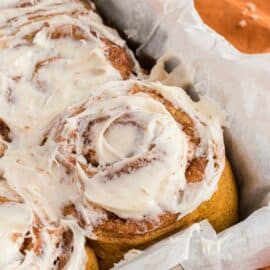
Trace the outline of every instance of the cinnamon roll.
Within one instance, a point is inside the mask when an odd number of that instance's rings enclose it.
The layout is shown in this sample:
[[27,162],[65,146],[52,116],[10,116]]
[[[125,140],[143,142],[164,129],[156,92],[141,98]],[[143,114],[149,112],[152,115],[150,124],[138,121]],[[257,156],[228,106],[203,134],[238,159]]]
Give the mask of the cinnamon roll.
[[158,83],[151,83],[129,80],[108,83],[99,88],[84,102],[69,108],[55,119],[46,133],[41,144],[43,149],[50,153],[53,170],[58,172],[55,177],[62,187],[73,185],[79,195],[75,198],[67,200],[62,207],[62,214],[68,219],[76,219],[78,225],[89,239],[99,258],[101,269],[107,269],[120,259],[126,251],[132,248],[143,248],[165,236],[203,219],[208,219],[216,230],[220,231],[235,223],[237,219],[237,200],[236,187],[230,166],[225,157],[221,119],[206,101],[193,102],[181,88],[164,86]]
[[88,96],[95,87],[105,82],[113,80],[124,80],[141,74],[140,69],[132,54],[127,48],[124,42],[115,31],[104,25],[100,17],[96,14],[94,5],[90,1],[68,0],[9,0],[0,2],[0,118],[9,119],[17,134],[25,134],[29,137],[34,138],[36,133],[58,113],[64,110],[67,106],[80,101]]
[[21,196],[11,189],[5,180],[1,179],[0,184],[0,269],[11,270],[34,269],[38,270],[47,269],[57,270],[64,269],[75,269],[98,270],[97,261],[93,252],[88,247],[86,256],[84,245],[85,241],[83,236],[79,234],[76,228],[64,222],[58,225],[52,223],[46,225],[37,214],[32,211],[30,206],[25,202]]

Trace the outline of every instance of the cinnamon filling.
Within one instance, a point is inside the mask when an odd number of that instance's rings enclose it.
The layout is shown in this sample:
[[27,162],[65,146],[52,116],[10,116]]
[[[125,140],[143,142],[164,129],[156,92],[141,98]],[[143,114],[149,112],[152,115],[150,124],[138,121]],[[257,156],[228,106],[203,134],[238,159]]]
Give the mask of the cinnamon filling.
[[[84,40],[89,40],[89,35],[86,34],[79,26],[71,24],[59,25],[52,29],[50,29],[50,25],[48,22],[44,22],[43,25],[34,31],[24,36],[23,39],[27,40],[27,41],[32,43],[34,38],[38,32],[39,32],[44,28],[49,28],[49,34],[50,39],[55,40],[53,39],[70,38],[75,41]],[[48,20],[53,17],[61,15],[68,15],[65,13],[58,13],[54,14],[51,14],[46,16],[38,15],[34,17],[29,19],[36,21]],[[73,17],[75,16],[73,15],[78,13],[77,12],[68,14]],[[30,21],[29,23],[22,25],[24,26],[28,24],[30,24]]]
[[36,63],[33,73],[32,78],[32,80],[35,76],[39,71],[39,70],[45,66],[49,65],[49,64],[58,59],[61,59],[58,57],[50,57],[50,58],[43,60],[40,61]]
[[[134,63],[131,57],[125,48],[120,47],[105,37],[103,37],[91,29],[87,32],[77,25],[73,24],[64,24],[54,27],[55,28],[50,27],[49,20],[54,17],[61,16],[69,16],[74,18],[78,18],[81,16],[87,16],[92,8],[90,4],[85,1],[77,3],[81,3],[81,9],[76,9],[69,12],[61,12],[42,15],[46,10],[39,9],[32,12],[25,13],[24,16],[27,16],[27,21],[17,26],[15,30],[10,35],[11,38],[15,35],[24,27],[32,25],[44,21],[44,23],[36,29],[30,33],[26,34],[22,37],[26,42],[26,44],[21,43],[16,45],[15,47],[19,47],[25,45],[31,45],[37,33],[43,30],[43,28],[48,28],[49,38],[53,40],[69,38],[75,41],[85,40],[89,41],[93,37],[98,42],[102,42],[105,46],[105,53],[107,58],[115,69],[119,71],[123,79],[128,79],[133,72]],[[32,4],[32,1],[23,1],[16,6],[19,8],[31,6],[39,3],[39,0]],[[9,25],[16,22],[19,18],[15,17],[10,19],[5,23],[0,28],[5,28]],[[1,40],[0,46],[5,49],[8,45],[8,40]]]
[[122,125],[131,125],[137,128],[138,130],[143,131],[144,129],[144,127],[138,122],[134,120],[133,119],[132,114],[127,112],[128,113],[124,113],[121,117],[117,118],[114,122],[115,125],[119,124]]
[[121,75],[124,80],[128,79],[132,73],[134,67],[134,63],[130,56],[128,54],[125,49],[113,43],[109,40],[104,38],[100,39],[103,41],[106,46],[106,50],[109,61],[111,62],[115,69],[119,71]]
[[27,1],[22,1],[14,7],[18,8],[22,8],[29,7],[35,5],[41,1],[39,0],[31,1],[25,0]]
[[30,251],[34,246],[32,237],[30,235],[30,231],[28,231],[25,235],[24,240],[20,248],[20,252],[25,256],[27,251]]
[[[134,94],[142,92],[147,94],[162,103],[175,119],[178,122],[183,126],[183,131],[190,137],[190,141],[196,146],[200,144],[200,138],[196,136],[194,129],[194,125],[193,120],[189,117],[187,113],[183,112],[180,108],[176,108],[171,102],[166,99],[159,93],[153,89],[143,86],[139,86],[135,84],[130,90],[131,93]],[[207,164],[207,158],[202,157],[192,159],[185,173],[186,178],[188,183],[193,183],[202,181],[204,176],[204,172]]]
[[78,224],[83,228],[85,228],[86,224],[86,222],[80,212],[78,211],[77,210],[74,204],[72,203],[70,203],[65,206],[64,205],[63,211],[63,215],[66,217],[74,217],[77,221],[78,219]]
[[0,187],[2,191],[0,195],[0,205],[6,203],[24,203],[24,201],[21,196],[16,193],[7,183],[6,179],[0,174]]
[[37,224],[36,226],[33,227],[33,233],[35,237],[35,241],[34,250],[35,254],[40,255],[41,255],[42,251],[42,246],[41,231],[40,226],[39,228]]
[[91,149],[87,148],[89,149],[83,150],[83,154],[86,159],[88,164],[90,164],[94,167],[98,167],[99,164],[96,156],[96,151],[92,149]]
[[32,228],[32,233],[29,231],[25,234],[23,243],[22,244],[20,248],[20,252],[25,256],[27,251],[33,250],[34,253],[38,256],[40,256],[42,253],[42,243],[41,228],[42,224],[40,220],[36,215],[35,218],[34,224]]
[[89,121],[85,131],[84,131],[82,135],[84,147],[83,154],[86,159],[88,163],[92,164],[93,167],[98,167],[99,163],[96,155],[96,151],[91,147],[92,140],[91,138],[92,134],[91,130],[95,125],[103,122],[109,119],[111,117],[107,116],[103,116],[90,121]]
[[73,172],[75,163],[76,163],[76,161],[74,157],[70,155],[66,157],[64,157],[60,155],[56,155],[56,158],[57,162],[58,162],[63,165],[66,170],[66,173],[67,175]]
[[9,143],[12,141],[11,138],[11,131],[9,127],[5,122],[4,120],[0,118],[0,137],[5,141]]
[[193,183],[202,181],[204,176],[204,172],[207,165],[207,159],[203,157],[198,157],[200,158],[196,158],[191,161],[187,169],[186,170],[185,175],[188,183]]
[[70,24],[64,24],[66,25],[61,25],[54,28],[53,31],[50,31],[50,37],[51,39],[70,38],[77,41],[80,40],[88,40],[89,38],[89,36],[78,26]]
[[[68,138],[63,138],[63,131],[67,122],[64,118],[60,119],[54,137],[59,144],[63,142],[66,146],[62,145],[60,152],[63,146],[64,152],[67,150],[73,157],[71,162],[75,165],[77,153],[76,142],[80,137],[80,133],[82,132],[82,138],[83,148],[82,153],[88,163],[95,167],[93,171],[88,172],[88,166],[80,163],[82,168],[90,178],[96,174],[97,167],[104,172],[104,179],[111,180],[114,178],[119,178],[123,175],[130,174],[137,170],[146,166],[152,162],[158,160],[157,152],[158,154],[157,144],[150,144],[145,154],[135,159],[127,160],[127,162],[119,168],[113,162],[103,166],[99,166],[95,145],[93,145],[93,129],[96,125],[101,124],[109,119],[110,115],[105,115],[89,121],[83,131],[79,128],[84,127],[82,120],[87,121],[87,117],[77,121],[77,127],[70,131]],[[167,100],[164,96],[154,89],[143,86],[135,85],[129,90],[129,94],[144,93],[163,104],[176,121],[180,123],[183,131],[190,138],[190,142],[195,148],[198,147],[201,141],[196,132],[194,120],[185,112],[179,108],[175,108],[171,101]],[[169,213],[165,213],[154,220],[146,218],[142,221],[127,219],[122,219],[108,211],[106,211],[108,218],[102,221],[99,225],[99,229],[110,230],[116,226],[118,231],[123,233],[128,232],[132,227],[132,231],[137,232],[149,231],[154,230],[155,226],[160,226],[154,223],[171,222],[176,220],[179,214]],[[186,179],[188,183],[195,183],[204,180],[205,171],[208,161],[205,153],[198,157],[191,157],[185,172]],[[136,120],[131,112],[126,112],[114,120],[103,134],[106,138],[106,132],[113,132],[113,129],[118,128],[118,125],[123,126],[130,125],[143,132],[145,128],[141,122]],[[64,207],[63,212],[64,216],[71,216],[77,219],[79,224],[82,228],[86,228],[86,222],[74,204],[70,203]],[[69,116],[77,116],[86,109],[83,105],[82,108],[76,108]],[[63,161],[62,165],[67,166]],[[70,161],[69,157],[65,158]]]
[[30,33],[23,36],[23,39],[27,41],[27,42],[31,42],[32,43],[34,38],[38,32],[39,32],[45,27],[49,27],[49,25],[46,21],[43,25],[34,31]]
[[56,258],[54,262],[54,265],[57,266],[56,270],[60,270],[64,268],[68,261],[73,249],[72,242],[73,244],[73,232],[70,230],[65,230],[62,235],[61,250],[61,255]]
[[[0,118],[0,139],[1,139],[8,143],[12,142],[11,135],[11,131],[9,127],[4,121],[4,120]],[[6,143],[0,141],[0,158],[3,157],[8,147]]]
[[[73,249],[73,233],[69,228],[62,233],[58,243],[57,242],[56,247],[60,249],[60,255],[56,257],[56,258],[53,263],[57,268],[56,269],[60,270],[64,268],[68,261],[71,253],[72,253]],[[42,254],[43,250],[42,251],[41,229],[35,226],[32,229],[33,236],[32,237],[30,231],[28,231],[25,235],[24,240],[20,248],[20,252],[25,256],[26,256],[27,252],[33,250],[34,253],[39,256]],[[15,240],[22,235],[17,234],[19,235],[14,235],[14,240]],[[56,233],[58,231],[56,231],[52,233]]]
[[148,94],[150,96],[164,105],[166,108],[175,119],[178,122],[183,126],[183,131],[190,137],[190,141],[196,145],[200,144],[200,138],[196,136],[196,134],[194,130],[194,125],[193,120],[189,117],[187,113],[186,113],[179,108],[175,108],[175,106],[160,93],[153,89],[145,86],[139,86],[137,85],[135,83],[129,91],[131,94],[142,93]]
[[138,170],[146,166],[150,163],[158,159],[154,157],[154,158],[151,159],[146,157],[142,157],[130,162],[123,167],[118,170],[110,171],[106,174],[106,178],[109,180],[111,180],[115,177],[119,177],[124,174],[130,174],[136,170]]

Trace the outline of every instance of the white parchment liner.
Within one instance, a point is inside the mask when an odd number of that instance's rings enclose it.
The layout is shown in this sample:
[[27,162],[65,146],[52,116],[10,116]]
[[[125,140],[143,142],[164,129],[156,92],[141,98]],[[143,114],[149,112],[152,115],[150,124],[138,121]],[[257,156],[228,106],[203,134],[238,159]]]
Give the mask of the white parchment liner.
[[[179,263],[185,269],[239,269],[251,270],[270,265],[270,120],[270,54],[252,55],[246,55],[239,52],[228,43],[225,39],[203,24],[195,9],[193,1],[189,0],[95,0],[98,6],[107,18],[111,20],[131,38],[141,44],[138,50],[138,54],[147,54],[157,59],[166,52],[178,56],[182,64],[193,68],[195,78],[194,87],[199,94],[209,96],[216,100],[227,113],[228,117],[228,127],[225,132],[227,150],[238,180],[240,195],[240,213],[243,218],[248,217],[240,223],[217,235],[207,226],[205,222],[198,224],[163,241],[143,252],[123,265],[116,266],[117,269],[167,269]],[[208,228],[208,238],[203,232]],[[195,237],[198,244],[192,244]],[[215,252],[211,252],[214,245]],[[197,236],[192,236],[195,231]]]

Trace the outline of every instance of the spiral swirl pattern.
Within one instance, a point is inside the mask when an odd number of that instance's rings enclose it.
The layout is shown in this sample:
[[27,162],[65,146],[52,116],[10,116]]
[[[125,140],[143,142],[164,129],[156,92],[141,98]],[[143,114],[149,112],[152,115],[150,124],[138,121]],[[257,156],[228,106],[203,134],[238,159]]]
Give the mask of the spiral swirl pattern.
[[62,181],[80,181],[83,198],[94,207],[121,218],[138,220],[147,217],[156,217],[168,212],[181,215],[185,215],[193,210],[201,203],[210,198],[216,189],[224,164],[224,149],[222,131],[218,118],[205,112],[198,103],[193,103],[182,89],[135,81],[108,83],[96,91],[86,102],[70,108],[58,117],[53,123],[42,144],[52,147],[54,157],[62,171]]
[[49,122],[60,112],[68,106],[84,99],[90,94],[92,89],[107,81],[114,80],[122,80],[131,78],[141,72],[134,58],[117,32],[104,25],[100,17],[96,14],[94,5],[87,1],[73,0],[13,0],[0,2],[0,118],[8,119],[14,130],[18,129],[17,136],[27,133],[27,137],[36,137],[36,131],[42,128],[43,124]]

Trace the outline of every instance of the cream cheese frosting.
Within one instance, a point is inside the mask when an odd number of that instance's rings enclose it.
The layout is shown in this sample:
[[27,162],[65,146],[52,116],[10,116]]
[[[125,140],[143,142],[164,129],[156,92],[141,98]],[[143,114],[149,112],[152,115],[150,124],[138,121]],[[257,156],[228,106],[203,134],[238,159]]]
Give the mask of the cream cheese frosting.
[[35,269],[40,270],[55,269],[83,269],[86,261],[84,246],[85,241],[83,236],[74,225],[63,222],[57,225],[48,222],[48,220],[42,220],[33,212],[31,208],[15,191],[10,188],[3,178],[0,182],[0,269],[13,270]]
[[[191,212],[203,202],[211,197],[217,188],[218,181],[224,168],[224,149],[221,120],[218,116],[205,109],[205,101],[202,102],[202,110],[199,103],[194,103],[181,88],[164,86],[159,83],[147,83],[129,80],[124,82],[111,82],[102,86],[86,101],[68,109],[55,120],[46,135],[46,143],[42,146],[50,155],[50,159],[55,161],[65,184],[79,182],[82,198],[92,204],[113,213],[122,218],[140,219],[146,216],[154,217],[166,211],[178,213],[180,217]],[[188,181],[187,176],[188,168],[193,161],[203,157],[206,161],[202,179]],[[166,106],[166,102],[171,104],[176,110],[181,110],[194,126],[192,132],[195,140],[186,129],[185,125],[175,119],[175,115]]]
[[[80,196],[78,184],[62,186],[58,179],[62,173],[53,168],[55,164],[47,152],[39,148],[40,140],[45,129],[55,116],[67,107],[88,97],[97,86],[107,81],[124,79],[142,75],[136,60],[116,31],[104,25],[101,19],[96,13],[93,4],[77,0],[0,0],[0,7],[0,164],[0,269],[35,269],[39,270],[56,269],[84,269],[86,261],[85,247],[85,238],[73,220],[62,219],[62,206],[69,200],[76,201]],[[113,49],[123,58],[114,60]],[[129,70],[122,73],[121,64],[128,66]],[[6,180],[2,180],[3,175]]]
[[111,42],[110,46],[124,48],[126,54],[134,66],[132,72],[140,73],[139,67],[132,55],[125,46],[124,42],[115,31],[104,25],[101,19],[94,11],[94,6],[86,8],[82,1],[75,0],[71,1],[64,0],[14,1],[1,1],[0,8],[0,102],[0,116],[10,123],[12,129],[19,134],[26,134],[27,137],[17,136],[27,144],[29,137],[34,139],[39,131],[58,113],[62,111],[68,106],[80,101],[88,96],[94,88],[107,81],[114,80],[119,80],[123,78],[120,72],[111,61],[107,42]]
[[[68,108],[55,119],[44,133],[44,138],[38,138],[41,144],[17,149],[10,146],[0,161],[0,166],[9,182],[28,202],[32,203],[35,210],[42,209],[55,222],[62,218],[72,220],[76,219],[83,232],[89,237],[95,238],[92,227],[107,217],[107,212],[113,213],[121,218],[137,219],[139,220],[148,216],[154,218],[167,211],[179,214],[179,218],[193,211],[203,202],[209,199],[217,189],[218,181],[223,170],[225,157],[221,124],[223,120],[209,101],[204,99],[199,102],[193,102],[181,88],[165,86],[159,83],[141,82],[133,80],[108,82],[95,90],[87,100]],[[187,173],[194,160],[201,158],[206,160],[202,176],[190,180]],[[176,112],[182,112],[181,120],[176,120]]]
[[[28,269],[34,266],[38,269],[54,269],[52,264],[57,254],[63,251],[55,246],[60,241],[64,231],[72,232],[74,249],[65,265],[66,269],[82,269],[85,262],[83,233],[95,239],[93,227],[112,213],[120,218],[140,220],[146,217],[156,217],[165,212],[176,213],[181,217],[191,212],[214,194],[224,167],[225,159],[221,119],[215,110],[208,110],[209,104],[206,100],[194,103],[181,88],[165,86],[159,83],[124,79],[120,70],[109,60],[107,40],[115,46],[125,47],[124,43],[114,31],[104,25],[92,6],[87,9],[80,0],[5,0],[0,3],[0,122],[6,133],[0,135],[0,176],[5,178],[12,189],[0,185],[0,203],[2,191],[9,200],[0,205],[0,247],[7,247],[4,254],[0,254],[0,269]],[[41,227],[45,255],[40,256],[30,249],[23,253],[20,249],[27,233],[32,231],[37,220]],[[191,178],[189,173],[196,162],[203,166],[201,175]],[[140,73],[140,69],[131,54],[127,51],[134,63],[134,67],[129,77],[133,78],[132,72]],[[19,232],[20,237],[13,241],[11,236]],[[48,233],[53,228],[55,234]]]

